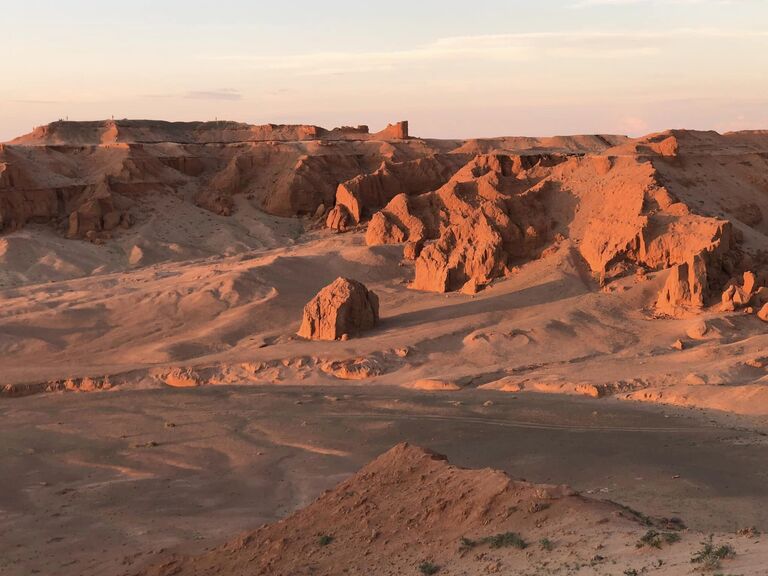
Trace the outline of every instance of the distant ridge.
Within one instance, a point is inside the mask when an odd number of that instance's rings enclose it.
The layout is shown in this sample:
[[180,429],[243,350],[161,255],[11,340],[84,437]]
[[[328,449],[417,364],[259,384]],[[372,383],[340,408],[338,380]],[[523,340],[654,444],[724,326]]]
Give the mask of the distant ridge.
[[99,145],[117,143],[160,143],[167,142],[187,144],[229,143],[273,141],[342,140],[395,140],[408,138],[408,121],[402,121],[389,125],[380,132],[370,133],[368,126],[344,127],[328,129],[313,125],[280,125],[276,124],[254,125],[232,121],[182,122],[173,122],[157,120],[124,120],[77,121],[58,121],[35,128],[31,133],[18,137],[8,143],[19,145]]

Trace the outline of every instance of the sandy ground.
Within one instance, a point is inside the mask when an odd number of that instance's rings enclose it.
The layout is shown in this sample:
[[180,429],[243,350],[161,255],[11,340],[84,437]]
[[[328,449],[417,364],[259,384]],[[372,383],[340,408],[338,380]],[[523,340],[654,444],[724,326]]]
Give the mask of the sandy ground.
[[474,390],[442,394],[350,386],[318,389],[313,387],[221,388],[44,395],[1,402],[2,492],[0,499],[0,573],[5,575],[48,574],[66,575],[124,574],[171,551],[195,552],[228,539],[234,534],[276,520],[305,505],[393,445],[404,440],[450,453],[453,464],[471,467],[494,467],[535,482],[561,483],[563,478],[584,494],[620,502],[650,514],[682,517],[693,531],[732,533],[746,525],[768,530],[768,485],[764,463],[768,454],[768,440],[760,433],[696,410],[660,410],[649,405],[535,394],[514,395]]
[[[409,386],[420,379],[442,379],[463,387],[487,386],[575,394],[630,396],[635,399],[705,407],[758,416],[768,415],[762,358],[767,338],[763,323],[753,315],[712,311],[695,318],[653,319],[644,306],[653,299],[662,279],[631,277],[613,282],[610,293],[599,290],[568,242],[477,295],[423,293],[408,289],[409,267],[402,265],[400,246],[366,246],[361,233],[338,235],[325,231],[310,231],[294,240],[296,222],[278,220],[270,225],[290,245],[153,265],[1,290],[0,329],[0,370],[12,393],[43,390],[52,382],[74,378],[109,379],[112,385],[137,388],[165,386],[173,368],[196,370],[192,384],[340,384],[327,364],[368,359],[377,367],[363,383]],[[319,289],[342,274],[359,279],[381,297],[381,326],[350,342],[308,342],[296,337],[302,307]],[[708,329],[704,337],[688,335],[703,321]],[[685,341],[684,351],[671,348],[677,338]]]

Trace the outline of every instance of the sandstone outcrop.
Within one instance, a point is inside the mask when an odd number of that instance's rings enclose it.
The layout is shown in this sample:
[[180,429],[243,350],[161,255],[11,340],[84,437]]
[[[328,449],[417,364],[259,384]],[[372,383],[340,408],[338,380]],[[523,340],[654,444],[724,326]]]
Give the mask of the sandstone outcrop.
[[421,240],[417,241],[410,241],[405,243],[403,250],[403,260],[415,261],[420,255],[424,247],[424,242]]
[[[345,127],[329,130],[317,126],[253,125],[231,122],[175,122],[112,120],[92,122],[56,122],[35,129],[32,133],[0,145],[0,232],[18,230],[31,221],[50,224],[72,237],[82,238],[99,232],[98,209],[84,203],[108,197],[123,208],[161,194],[174,194],[223,217],[235,212],[235,195],[247,195],[257,207],[273,215],[291,217],[315,214],[321,206],[333,206],[339,183],[376,171],[387,160],[396,164],[434,155],[434,151],[408,139],[407,123],[397,123],[378,133],[370,133],[367,126]],[[387,140],[397,140],[402,150],[392,149]]]
[[111,198],[105,197],[92,199],[86,201],[70,213],[68,221],[68,238],[84,238],[104,231],[108,232],[114,230],[123,223],[127,225],[128,217],[115,208]]
[[329,130],[315,125],[283,125],[273,124],[257,125],[228,121],[198,122],[174,122],[151,120],[135,120],[123,119],[98,121],[59,121],[35,128],[33,132],[15,139],[11,144],[36,145],[101,145],[125,143],[143,143],[150,144],[167,142],[189,144],[213,144],[270,141],[300,141],[323,140],[333,141],[354,140],[377,140],[405,139],[409,138],[407,121],[390,124],[382,131],[371,135],[366,125],[354,127],[345,126]]
[[[670,131],[637,139],[609,136],[588,136],[440,141],[409,138],[407,122],[371,134],[365,125],[328,130],[314,126],[252,125],[229,122],[180,123],[118,120],[99,122],[57,122],[0,147],[0,228],[7,233],[31,222],[48,223],[72,238],[108,237],[114,228],[131,225],[130,213],[140,218],[150,212],[149,201],[167,193],[222,216],[231,216],[244,200],[272,216],[324,218],[327,227],[343,233],[368,220],[366,244],[404,244],[403,259],[415,261],[413,288],[440,292],[458,290],[473,293],[526,262],[549,254],[565,241],[582,257],[592,275],[604,283],[637,270],[657,271],[689,264],[688,270],[674,269],[657,306],[667,314],[697,309],[709,292],[718,293],[734,273],[745,268],[738,262],[740,246],[758,243],[749,226],[761,234],[768,233],[761,206],[764,184],[754,173],[764,168],[768,138],[761,134]],[[714,165],[686,162],[693,155],[708,154],[726,144],[739,152]],[[691,281],[691,264],[699,254],[705,266],[706,282]],[[699,208],[714,193],[722,211]],[[725,300],[741,306],[742,296],[735,287]],[[702,188],[712,177],[718,186]]]
[[356,224],[345,205],[338,204],[330,210],[326,218],[326,227],[339,232],[346,232]]
[[729,282],[722,294],[721,299],[721,310],[725,312],[731,312],[741,308],[747,307],[756,295],[759,287],[756,275],[750,271],[746,271],[740,280],[734,279]]
[[345,206],[355,224],[370,217],[372,213],[382,208],[393,198],[399,194],[413,196],[435,190],[447,182],[454,173],[470,158],[466,155],[452,154],[440,154],[403,162],[394,162],[384,161],[376,171],[366,174],[361,174],[339,185],[335,198],[336,206]]
[[307,339],[326,340],[339,340],[345,337],[353,337],[373,328],[379,320],[379,301],[377,296],[358,281],[340,277],[324,288],[305,306],[301,325],[298,335]]
[[474,293],[505,272],[509,263],[530,258],[543,247],[549,237],[551,220],[540,200],[545,187],[527,186],[543,170],[565,160],[565,157],[547,156],[516,157],[503,155],[477,156],[457,172],[448,182],[435,192],[412,197],[402,194],[395,197],[371,219],[365,239],[370,244],[435,241],[426,245],[416,260],[414,289],[442,292],[457,290]]
[[657,312],[672,316],[677,316],[686,312],[699,310],[704,307],[708,291],[707,267],[704,258],[701,254],[697,254],[684,263],[673,266],[670,271],[656,304]]
[[572,240],[595,276],[605,283],[634,269],[659,270],[692,262],[700,255],[695,274],[701,276],[704,265],[705,284],[683,287],[681,282],[687,283],[688,269],[676,271],[678,287],[669,286],[658,302],[666,311],[699,308],[707,294],[706,282],[721,286],[734,262],[730,259],[736,240],[732,224],[725,220],[695,213],[660,182],[658,172],[652,163],[640,157],[578,156],[550,154],[513,155],[489,154],[474,157],[436,191],[418,195],[398,194],[372,217],[365,236],[369,245],[430,241],[417,260],[413,288],[440,292],[458,290],[473,293],[497,277],[504,276],[510,268],[537,257],[556,238]]

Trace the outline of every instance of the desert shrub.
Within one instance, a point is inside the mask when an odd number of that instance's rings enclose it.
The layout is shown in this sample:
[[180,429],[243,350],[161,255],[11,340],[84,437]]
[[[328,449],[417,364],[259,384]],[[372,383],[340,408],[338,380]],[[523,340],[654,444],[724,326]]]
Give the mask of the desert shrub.
[[326,534],[322,534],[318,539],[318,544],[323,547],[327,546],[333,542],[334,538],[333,536]]
[[731,545],[727,544],[716,546],[713,542],[713,538],[710,534],[709,538],[701,543],[702,547],[691,559],[691,563],[700,564],[704,570],[713,570],[721,567],[721,561],[725,559],[732,559],[735,555],[735,551]]
[[659,532],[653,529],[650,529],[637,541],[636,548],[649,547],[660,549],[664,543],[671,544],[681,541],[681,538],[679,534],[672,532]]
[[527,543],[520,537],[520,535],[514,532],[506,532],[484,538],[481,542],[489,544],[491,548],[496,549],[506,547],[514,547],[519,549],[523,549],[527,547]]
[[554,548],[554,543],[550,540],[547,538],[544,538],[540,539],[539,543],[542,549],[546,551],[552,551]]

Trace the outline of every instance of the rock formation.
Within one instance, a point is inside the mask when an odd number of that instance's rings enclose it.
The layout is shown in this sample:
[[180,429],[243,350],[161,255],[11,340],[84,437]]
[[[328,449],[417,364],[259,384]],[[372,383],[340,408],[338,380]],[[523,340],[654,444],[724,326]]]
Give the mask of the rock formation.
[[670,270],[665,284],[656,303],[656,310],[661,313],[672,316],[676,316],[692,310],[701,310],[704,306],[708,291],[707,269],[704,258],[700,253],[692,257],[686,262],[673,266]]
[[338,204],[330,210],[326,218],[326,227],[339,232],[345,232],[350,229],[355,225],[355,221],[344,204]]
[[127,225],[128,217],[115,208],[111,196],[87,200],[76,209],[71,212],[68,219],[68,238],[83,238],[95,235],[103,231],[110,232],[122,224]]
[[[415,261],[413,287],[420,290],[475,292],[563,241],[573,245],[596,278],[605,283],[638,269],[656,271],[687,264],[701,254],[711,291],[719,291],[733,274],[740,271],[738,242],[755,242],[748,230],[768,233],[761,207],[762,182],[752,174],[765,163],[766,137],[750,133],[718,134],[671,131],[636,139],[610,136],[583,136],[544,138],[506,138],[460,141],[420,140],[409,136],[407,123],[399,123],[373,134],[364,126],[328,130],[315,126],[251,125],[232,122],[181,123],[121,120],[98,122],[56,122],[0,147],[0,229],[7,232],[21,228],[29,221],[48,223],[71,238],[107,237],[136,218],[147,218],[147,200],[169,194],[224,217],[234,214],[242,200],[273,216],[324,218],[327,228],[344,233],[370,218],[365,236],[368,245],[408,243],[403,258]],[[694,310],[700,306],[698,286],[688,285],[690,270],[675,269],[658,308]],[[723,157],[728,170],[685,162],[691,155],[708,153],[722,144],[738,146],[740,160]],[[732,201],[724,196],[717,199],[727,218],[699,208],[699,195],[717,193],[698,189],[711,177],[719,183],[716,190],[737,188]],[[702,285],[701,296],[706,299],[708,287]]]
[[[396,163],[433,155],[433,151],[408,140],[407,123],[398,123],[372,135],[366,126],[326,129],[314,126],[251,125],[233,122],[174,122],[113,120],[93,122],[53,122],[0,147],[0,232],[21,229],[30,221],[50,223],[71,237],[84,238],[88,232],[100,232],[98,209],[91,201],[109,199],[123,209],[142,202],[148,195],[173,194],[191,200],[195,205],[225,217],[234,212],[236,195],[248,196],[261,210],[279,216],[294,217],[314,214],[321,205],[333,206],[338,183],[370,173],[397,155]],[[394,152],[386,141],[402,139],[403,152]]]
[[[725,312],[731,312],[749,305],[757,294],[758,288],[763,288],[758,283],[757,275],[750,271],[745,271],[741,279],[734,279],[729,282],[722,294],[721,299],[721,310]],[[757,302],[758,306],[763,302]]]
[[154,144],[167,142],[189,144],[218,144],[229,143],[327,140],[331,141],[408,139],[408,122],[399,122],[389,125],[379,133],[371,134],[367,126],[341,127],[330,130],[315,125],[279,125],[275,124],[257,125],[228,121],[198,122],[173,122],[150,120],[132,120],[124,119],[86,122],[60,121],[38,127],[31,133],[13,140],[11,144],[36,145],[101,145],[125,143],[135,143]]
[[324,288],[305,306],[301,325],[298,335],[307,339],[326,340],[337,340],[355,336],[374,327],[379,320],[379,302],[376,294],[357,281],[340,277]]
[[386,161],[374,172],[357,176],[340,184],[336,192],[335,202],[337,206],[344,206],[356,225],[376,211],[382,208],[393,198],[401,193],[412,196],[435,190],[447,182],[454,173],[469,159],[469,155],[453,154],[440,154],[403,162],[394,162]]

